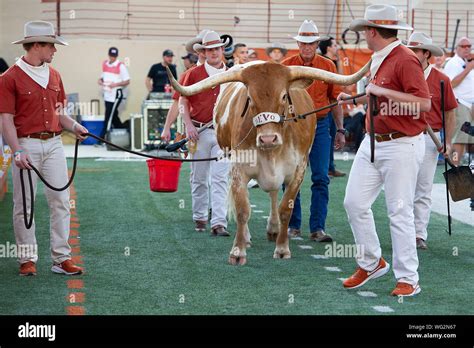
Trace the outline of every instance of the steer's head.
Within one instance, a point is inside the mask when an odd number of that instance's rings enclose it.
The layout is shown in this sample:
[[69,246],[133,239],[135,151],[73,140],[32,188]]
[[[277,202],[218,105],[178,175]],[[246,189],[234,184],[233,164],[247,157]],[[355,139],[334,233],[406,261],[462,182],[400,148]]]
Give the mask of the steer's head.
[[247,90],[247,101],[246,106],[242,113],[247,122],[252,122],[257,131],[256,144],[259,149],[272,149],[283,144],[283,119],[293,114],[290,93],[290,89],[297,88],[306,88],[315,80],[321,80],[328,83],[343,85],[350,85],[362,78],[370,66],[370,62],[358,72],[352,75],[340,75],[315,68],[299,66],[286,66],[276,63],[255,61],[242,65],[235,66],[227,71],[207,78],[191,86],[182,86],[173,78],[172,74],[168,71],[169,78],[173,86],[181,95],[188,96],[196,94],[220,84],[231,82],[242,82]]

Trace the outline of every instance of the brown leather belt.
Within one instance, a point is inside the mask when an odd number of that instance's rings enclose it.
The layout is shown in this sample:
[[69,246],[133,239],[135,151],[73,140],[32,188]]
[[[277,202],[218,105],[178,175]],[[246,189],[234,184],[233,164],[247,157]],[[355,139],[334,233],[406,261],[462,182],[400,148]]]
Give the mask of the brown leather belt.
[[383,142],[392,140],[407,136],[406,135],[406,134],[399,132],[392,132],[394,133],[382,134],[375,134],[375,138],[377,142]]
[[43,132],[33,133],[26,136],[23,138],[31,138],[43,140],[47,140],[62,134],[62,131],[58,131],[60,132]]
[[[205,123],[200,122],[193,120],[190,121],[193,123],[194,127],[195,126],[199,128],[200,128],[206,125],[209,122]],[[212,125],[207,128],[211,129],[214,129],[214,126]]]
[[[440,129],[433,129],[433,131],[434,133],[439,132],[442,130]],[[427,134],[427,130],[425,130],[424,129],[423,134]]]

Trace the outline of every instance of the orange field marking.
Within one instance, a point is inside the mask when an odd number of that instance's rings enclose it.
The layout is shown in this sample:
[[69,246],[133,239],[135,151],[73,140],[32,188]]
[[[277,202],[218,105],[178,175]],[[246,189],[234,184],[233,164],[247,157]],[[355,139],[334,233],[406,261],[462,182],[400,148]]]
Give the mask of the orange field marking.
[[67,315],[85,315],[85,308],[82,306],[68,306],[67,305],[66,310]]

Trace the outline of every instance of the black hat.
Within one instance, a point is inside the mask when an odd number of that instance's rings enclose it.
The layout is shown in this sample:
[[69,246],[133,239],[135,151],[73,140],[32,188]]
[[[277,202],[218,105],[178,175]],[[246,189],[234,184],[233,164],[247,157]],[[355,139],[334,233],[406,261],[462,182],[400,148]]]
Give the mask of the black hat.
[[189,53],[186,55],[181,57],[181,59],[188,59],[191,63],[196,64],[198,60],[198,56],[194,54],[190,53]]
[[167,48],[164,52],[163,50],[163,56],[174,56],[174,54],[172,50],[168,49]]
[[118,49],[115,47],[111,47],[110,49],[109,47],[108,55],[112,57],[117,57],[118,55]]

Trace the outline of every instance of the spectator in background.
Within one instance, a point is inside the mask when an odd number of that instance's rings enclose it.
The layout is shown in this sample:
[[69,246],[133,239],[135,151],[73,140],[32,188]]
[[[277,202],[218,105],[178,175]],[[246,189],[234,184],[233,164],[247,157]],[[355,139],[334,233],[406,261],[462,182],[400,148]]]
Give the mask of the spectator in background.
[[271,61],[275,62],[276,63],[281,63],[286,55],[287,51],[286,47],[283,44],[276,42],[272,44],[272,46],[266,48],[266,52]]
[[443,48],[441,48],[441,49],[443,53],[441,56],[435,56],[434,59],[434,67],[438,70],[442,72],[444,71],[444,66],[446,62],[446,50]]
[[163,53],[163,61],[160,63],[154,64],[150,69],[146,78],[145,82],[147,90],[151,93],[157,93],[170,92],[171,85],[166,72],[166,66],[168,66],[176,80],[177,77],[176,65],[173,64],[173,60],[174,54],[170,49],[166,49]]
[[456,55],[448,61],[445,66],[444,72],[451,80],[455,95],[459,103],[456,113],[456,121],[455,132],[452,141],[454,153],[453,154],[453,162],[456,164],[460,163],[467,146],[474,144],[474,137],[465,133],[460,130],[464,122],[473,122],[474,104],[474,61],[470,56],[472,45],[469,38],[463,37],[458,42],[456,46]]
[[186,71],[196,66],[199,58],[198,57],[197,55],[190,53],[187,54],[187,55],[180,57],[183,59],[183,63]]
[[247,46],[243,43],[238,43],[234,45],[233,59],[234,65],[247,63],[249,60],[248,54],[249,52]]
[[[324,57],[329,59],[333,62],[336,67],[336,70],[340,73],[342,73],[342,68],[338,62],[339,60],[338,51],[339,47],[333,37],[330,37],[328,40],[320,42],[319,47],[321,52]],[[329,117],[330,121],[330,131],[331,141],[330,154],[329,171],[328,173],[330,177],[342,177],[347,174],[336,170],[334,162],[334,141],[336,134],[336,126],[334,121],[332,117]]]
[[130,77],[125,64],[118,60],[119,50],[115,47],[110,47],[108,54],[109,58],[102,63],[102,74],[98,82],[103,89],[103,96],[105,104],[105,126],[100,136],[104,138],[110,117],[112,117],[112,126],[116,128],[120,128],[124,127],[118,116],[118,109],[119,105],[117,105],[113,115],[111,115],[117,92],[118,89],[122,89],[124,100],[127,96],[127,91],[126,87],[130,84]]
[[5,60],[2,58],[0,58],[0,75],[4,73],[9,67]]
[[253,49],[249,49],[248,54],[248,61],[253,61],[258,60],[258,56],[257,52]]

